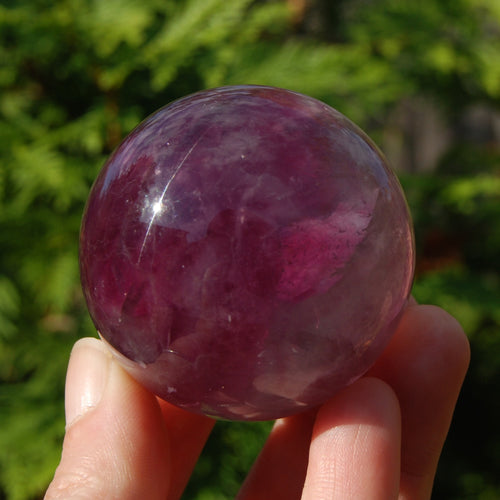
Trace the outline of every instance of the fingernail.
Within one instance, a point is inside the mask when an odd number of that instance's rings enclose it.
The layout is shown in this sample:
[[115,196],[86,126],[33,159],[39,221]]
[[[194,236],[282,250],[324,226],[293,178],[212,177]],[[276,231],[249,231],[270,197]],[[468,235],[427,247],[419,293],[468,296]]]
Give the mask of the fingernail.
[[99,404],[106,385],[110,368],[111,356],[99,340],[92,338],[85,338],[78,341],[72,349],[66,378],[65,401],[66,429]]

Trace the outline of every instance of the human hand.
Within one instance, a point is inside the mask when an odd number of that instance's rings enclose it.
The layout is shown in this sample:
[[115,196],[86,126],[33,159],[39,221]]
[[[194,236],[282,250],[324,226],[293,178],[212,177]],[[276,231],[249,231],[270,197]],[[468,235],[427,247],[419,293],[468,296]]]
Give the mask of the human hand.
[[[430,498],[437,464],[470,357],[468,342],[459,324],[441,309],[431,306],[410,305],[406,310],[396,333],[381,357],[367,375],[343,390],[317,410],[278,420],[239,493],[238,500],[292,500],[381,499],[419,500]],[[100,340],[87,338],[77,342],[71,355],[66,384],[66,412],[67,426],[61,462],[44,500],[129,499],[176,500],[180,498],[201,450],[214,424],[212,419],[183,411],[157,398],[139,385],[114,361]]]

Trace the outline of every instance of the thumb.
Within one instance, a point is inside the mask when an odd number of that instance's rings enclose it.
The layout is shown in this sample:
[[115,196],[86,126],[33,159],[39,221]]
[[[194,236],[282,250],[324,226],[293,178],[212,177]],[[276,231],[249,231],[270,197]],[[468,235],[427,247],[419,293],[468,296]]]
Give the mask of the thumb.
[[71,354],[66,381],[66,432],[60,464],[46,493],[45,500],[130,499],[145,498],[153,500],[167,497],[169,479],[168,474],[168,454],[167,437],[160,408],[155,397],[133,380],[113,359],[101,341],[93,338],[83,338],[76,343]]

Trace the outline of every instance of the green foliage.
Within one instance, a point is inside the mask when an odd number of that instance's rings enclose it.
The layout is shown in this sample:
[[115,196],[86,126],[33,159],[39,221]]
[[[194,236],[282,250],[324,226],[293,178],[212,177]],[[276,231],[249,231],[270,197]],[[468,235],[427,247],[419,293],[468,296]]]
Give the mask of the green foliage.
[[500,11],[498,1],[470,0],[449,0],[406,3],[395,0],[383,0],[367,3],[362,0],[356,0],[350,4],[347,30],[355,41],[370,46],[375,57],[386,59],[404,78],[413,82],[418,90],[437,95],[441,102],[450,106],[463,106],[464,101],[482,98],[498,103],[500,96],[500,39],[498,35],[498,24],[500,20]]
[[240,423],[219,421],[207,443],[183,498],[201,500],[230,500],[234,498],[248,471],[263,445],[272,425],[272,422]]
[[[314,23],[299,19],[290,2],[279,0],[7,0],[0,8],[0,498],[27,500],[40,497],[57,464],[64,427],[63,414],[64,373],[70,349],[77,337],[95,334],[84,305],[78,278],[78,232],[85,199],[100,166],[128,131],[152,111],[176,98],[203,88],[229,84],[255,83],[280,86],[304,92],[330,103],[376,135],[381,135],[387,114],[402,100],[417,95],[430,96],[449,113],[450,123],[468,106],[479,102],[498,107],[500,100],[500,5],[498,0],[427,0],[411,4],[393,0],[311,1],[311,10],[321,13]],[[497,143],[486,147],[461,141],[450,148],[433,175],[402,176],[414,216],[419,252],[419,272],[414,292],[420,300],[441,304],[458,317],[469,332],[478,361],[473,365],[464,397],[488,416],[493,430],[500,415],[497,404],[478,395],[495,394],[494,383],[498,383],[500,247],[500,163]],[[218,424],[185,496],[200,500],[231,498],[269,430],[269,424]],[[499,440],[480,436],[479,445],[460,446],[461,441],[477,423],[464,403],[457,413],[457,435],[451,434],[437,489],[442,498],[494,498],[500,487],[491,466],[500,460]]]

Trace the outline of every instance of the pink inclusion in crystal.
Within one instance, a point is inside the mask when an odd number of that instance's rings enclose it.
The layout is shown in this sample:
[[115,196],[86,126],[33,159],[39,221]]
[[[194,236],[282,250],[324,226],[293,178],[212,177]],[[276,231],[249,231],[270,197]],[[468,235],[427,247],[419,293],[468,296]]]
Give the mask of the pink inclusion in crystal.
[[80,263],[83,288],[93,322],[125,368],[150,391],[184,409],[228,419],[264,420],[286,416],[319,405],[341,388],[364,374],[390,340],[409,295],[413,272],[414,251],[410,217],[399,183],[372,141],[343,115],[319,101],[293,92],[268,87],[244,86],[209,90],[178,100],[149,117],[126,138],[104,166],[90,193],[81,228]]

